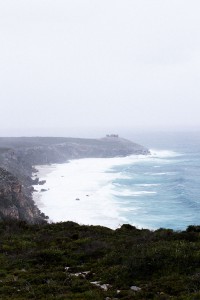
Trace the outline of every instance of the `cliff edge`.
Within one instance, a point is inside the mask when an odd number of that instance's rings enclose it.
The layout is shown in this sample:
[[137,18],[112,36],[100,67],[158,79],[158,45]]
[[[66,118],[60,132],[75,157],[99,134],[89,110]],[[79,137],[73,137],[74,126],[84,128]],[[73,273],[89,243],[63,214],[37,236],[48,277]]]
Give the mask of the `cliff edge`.
[[22,186],[17,178],[7,171],[1,168],[0,169],[0,220],[4,220],[13,219],[26,221],[30,223],[43,223],[45,218],[45,214],[41,213],[34,203],[32,199],[24,194],[22,190]]

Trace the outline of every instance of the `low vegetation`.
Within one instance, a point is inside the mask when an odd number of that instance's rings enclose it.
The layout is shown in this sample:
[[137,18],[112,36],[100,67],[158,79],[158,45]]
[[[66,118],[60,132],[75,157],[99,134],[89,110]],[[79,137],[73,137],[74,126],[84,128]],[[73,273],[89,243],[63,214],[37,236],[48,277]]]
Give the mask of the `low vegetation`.
[[66,222],[53,224],[29,225],[24,222],[9,221],[0,223],[0,299],[67,299],[71,300],[130,299],[161,299],[200,300],[200,226],[189,226],[186,231],[177,232],[167,229],[160,229],[153,232],[145,229],[140,230],[130,225],[124,225],[115,231],[99,226],[81,226],[72,222]]

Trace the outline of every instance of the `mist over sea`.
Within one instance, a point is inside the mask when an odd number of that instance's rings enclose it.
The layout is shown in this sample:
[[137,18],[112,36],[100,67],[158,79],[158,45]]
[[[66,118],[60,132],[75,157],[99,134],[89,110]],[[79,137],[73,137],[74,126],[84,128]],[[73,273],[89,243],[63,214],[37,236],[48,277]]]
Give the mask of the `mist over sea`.
[[[34,186],[39,191],[34,193],[34,198],[41,210],[50,217],[53,222],[70,220],[83,224],[103,225],[112,228],[116,228],[124,223],[128,223],[139,227],[155,229],[162,227],[179,230],[184,229],[189,225],[200,224],[200,133],[157,133],[145,134],[141,133],[133,136],[129,134],[128,138],[150,148],[152,155],[144,156],[135,156],[108,158],[92,158],[73,160],[68,163],[46,166],[38,166],[38,177],[47,181],[43,186]],[[41,188],[47,190],[41,193]]]

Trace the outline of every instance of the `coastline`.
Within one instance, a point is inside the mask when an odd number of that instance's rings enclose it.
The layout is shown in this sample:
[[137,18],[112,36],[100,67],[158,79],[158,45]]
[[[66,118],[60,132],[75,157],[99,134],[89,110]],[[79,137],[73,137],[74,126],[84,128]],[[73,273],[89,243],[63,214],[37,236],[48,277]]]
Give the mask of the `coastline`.
[[[73,221],[80,224],[95,225],[100,225],[115,229],[127,222],[127,219],[120,216],[120,207],[118,203],[113,200],[113,195],[109,195],[111,182],[121,176],[111,171],[114,162],[120,164],[123,158],[117,158],[87,158],[72,160],[64,164],[60,164],[36,166],[37,172],[37,177],[41,181],[45,180],[47,182],[40,186],[38,185],[34,186],[33,199],[36,203],[42,212],[49,216],[50,220],[54,222],[65,221]],[[128,163],[134,156],[124,158]],[[47,190],[41,193],[41,189]]]
[[34,187],[38,192],[34,192],[34,199],[42,212],[50,218],[51,222],[69,221],[73,221],[80,224],[91,225],[100,225],[115,229],[124,224],[129,224],[138,228],[147,228],[151,230],[155,230],[159,228],[170,228],[174,230],[184,230],[189,225],[198,223],[198,219],[196,211],[191,206],[186,209],[185,203],[182,199],[182,190],[177,189],[177,183],[182,175],[182,169],[179,168],[185,160],[184,155],[173,151],[161,150],[162,151],[151,150],[152,155],[144,156],[132,155],[124,157],[106,158],[85,158],[70,160],[64,164],[60,164],[36,166],[38,169],[37,175],[41,181],[47,181],[41,186]]
[[[5,204],[2,208],[2,218],[0,215],[0,220],[5,218],[9,215],[15,217],[12,213],[12,206],[16,207],[16,216],[21,215],[22,211],[22,219],[27,213],[30,217],[30,222],[46,222],[46,216],[40,212],[32,198],[33,185],[41,185],[44,183],[36,176],[32,177],[34,170],[34,166],[54,164],[62,164],[70,160],[93,157],[94,158],[101,158],[124,157],[131,154],[140,155],[138,154],[145,155],[149,153],[148,149],[131,141],[115,136],[110,135],[104,138],[98,139],[68,138],[56,137],[32,137],[0,138],[0,165],[2,169],[6,170],[16,177],[21,185],[20,191],[25,195],[32,213],[31,216],[25,205],[17,200],[17,207],[14,198],[9,209]],[[36,202],[40,203],[39,197],[37,197]],[[53,199],[57,199],[57,195],[55,195]],[[41,176],[45,176],[45,174],[41,174]]]
[[[33,186],[38,191],[33,193],[33,199],[37,204],[40,210],[48,216],[51,222],[72,221],[80,224],[91,225],[98,225],[105,226],[112,229],[115,229],[126,223],[128,223],[139,228],[144,228],[142,221],[132,222],[125,216],[129,209],[128,207],[124,207],[118,197],[120,194],[119,190],[116,195],[114,182],[117,180],[124,180],[128,179],[126,175],[116,172],[112,168],[124,166],[128,167],[130,163],[136,163],[145,161],[152,158],[152,156],[134,155],[124,157],[106,158],[86,158],[70,160],[67,163],[61,164],[35,166],[39,180],[46,181],[42,186]],[[144,195],[149,196],[155,193],[150,191],[131,192],[132,197]],[[131,212],[137,215],[137,210],[132,205]],[[150,185],[145,185],[141,188],[156,186],[154,184]],[[122,192],[122,196],[125,195],[130,196],[126,192]],[[154,227],[148,226],[149,229],[155,229]],[[44,193],[41,189],[45,189]]]

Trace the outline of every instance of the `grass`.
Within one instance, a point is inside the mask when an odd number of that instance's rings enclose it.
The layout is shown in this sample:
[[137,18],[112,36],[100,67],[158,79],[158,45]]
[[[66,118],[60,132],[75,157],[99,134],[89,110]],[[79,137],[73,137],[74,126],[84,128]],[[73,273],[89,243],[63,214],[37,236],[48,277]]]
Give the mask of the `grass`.
[[[72,222],[38,225],[29,225],[24,222],[8,221],[0,224],[0,299],[70,299],[74,300],[89,299],[93,300],[108,299],[158,299],[165,300],[169,299],[190,300],[200,300],[200,226],[190,226],[186,231],[176,232],[166,229],[160,229],[154,232],[145,229],[141,230],[129,225],[124,225],[115,231],[101,226],[81,226]],[[104,289],[90,282],[98,281],[100,285],[109,284],[108,289]],[[131,286],[139,287],[140,291],[131,290]]]

